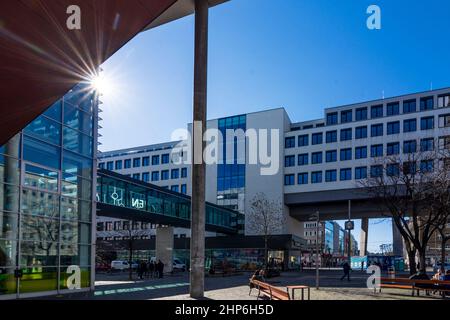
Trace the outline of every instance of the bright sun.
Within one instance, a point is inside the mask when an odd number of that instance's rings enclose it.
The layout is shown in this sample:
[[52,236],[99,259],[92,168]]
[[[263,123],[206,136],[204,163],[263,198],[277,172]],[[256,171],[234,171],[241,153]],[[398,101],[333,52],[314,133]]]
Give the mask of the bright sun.
[[102,73],[95,76],[90,80],[92,87],[96,90],[101,94],[106,95],[112,91],[112,83],[108,77],[107,77]]

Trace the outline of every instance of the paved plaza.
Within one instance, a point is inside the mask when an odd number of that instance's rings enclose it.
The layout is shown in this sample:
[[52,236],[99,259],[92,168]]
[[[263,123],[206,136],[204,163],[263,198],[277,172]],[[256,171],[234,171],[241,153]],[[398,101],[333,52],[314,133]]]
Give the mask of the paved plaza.
[[[300,272],[284,272],[281,276],[266,280],[272,285],[282,287],[289,285],[307,285],[311,287],[311,300],[383,300],[442,299],[438,295],[427,297],[422,292],[420,297],[411,297],[411,290],[383,289],[382,293],[375,293],[366,287],[367,274],[360,272],[352,272],[351,282],[339,280],[342,274],[340,270],[320,270],[320,290],[315,290],[315,274],[313,270]],[[102,300],[119,299],[128,300],[190,300],[189,293],[189,278],[188,273],[178,273],[166,276],[162,279],[150,279],[129,281],[126,273],[119,274],[100,274],[97,278],[95,292],[87,293],[78,293],[69,295],[49,297],[53,299]],[[246,272],[239,275],[223,277],[206,277],[205,282],[205,298],[215,300],[257,300],[257,291],[253,290],[249,296],[248,280],[251,274]],[[295,300],[301,300],[301,293],[296,291]]]

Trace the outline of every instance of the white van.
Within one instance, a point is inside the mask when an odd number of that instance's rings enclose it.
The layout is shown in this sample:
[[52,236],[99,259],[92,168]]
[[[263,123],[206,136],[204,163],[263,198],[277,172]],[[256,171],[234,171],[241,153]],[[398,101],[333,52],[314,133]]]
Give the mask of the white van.
[[173,261],[173,269],[175,270],[179,270],[183,272],[186,271],[186,265],[178,259],[176,258],[174,258]]
[[126,261],[116,260],[111,262],[111,269],[114,270],[125,270],[130,268],[130,266],[128,262]]

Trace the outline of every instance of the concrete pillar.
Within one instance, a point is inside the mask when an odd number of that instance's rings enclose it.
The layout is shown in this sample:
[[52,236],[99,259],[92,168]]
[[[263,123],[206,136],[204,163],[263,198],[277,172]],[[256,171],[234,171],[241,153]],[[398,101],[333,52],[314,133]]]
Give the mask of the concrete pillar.
[[367,218],[362,218],[361,221],[360,241],[360,256],[366,256],[367,254],[368,233],[369,221],[369,219]]
[[396,256],[403,256],[403,239],[394,221],[392,219],[392,225],[393,245],[393,254]]
[[156,242],[155,246],[156,252],[156,261],[161,260],[164,264],[164,273],[168,272],[172,272],[173,268],[173,259],[174,237],[174,227],[158,227],[156,230]]
[[197,299],[204,298],[205,231],[205,184],[206,168],[203,158],[203,152],[205,145],[203,138],[203,133],[206,129],[207,99],[207,64],[208,42],[208,15],[209,5],[208,0],[195,0],[195,42],[194,65],[194,101],[193,110],[192,151],[192,189],[191,212],[191,225],[190,266],[190,297]]

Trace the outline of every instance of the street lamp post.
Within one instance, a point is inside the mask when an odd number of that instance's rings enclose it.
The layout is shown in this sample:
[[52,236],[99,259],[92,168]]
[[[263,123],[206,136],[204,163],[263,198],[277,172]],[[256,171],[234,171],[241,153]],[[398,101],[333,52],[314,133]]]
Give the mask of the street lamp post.
[[315,239],[316,245],[316,256],[315,260],[316,272],[316,289],[319,290],[319,267],[318,263],[319,259],[319,224],[320,220],[319,215],[319,211],[316,211],[315,215],[313,217],[312,216],[310,220],[314,220],[315,218],[316,224],[316,241]]

